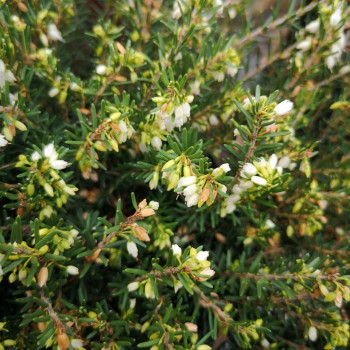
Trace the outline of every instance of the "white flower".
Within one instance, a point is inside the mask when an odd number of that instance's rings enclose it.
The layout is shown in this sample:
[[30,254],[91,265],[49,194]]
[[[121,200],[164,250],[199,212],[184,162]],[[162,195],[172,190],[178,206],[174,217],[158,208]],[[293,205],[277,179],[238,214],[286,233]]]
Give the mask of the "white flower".
[[264,348],[268,348],[270,347],[270,343],[265,337],[261,342],[262,347]]
[[200,93],[200,86],[201,82],[199,80],[195,80],[194,82],[190,84],[191,88],[191,93],[193,93],[195,95],[199,95]]
[[273,170],[274,168],[275,170],[277,163],[278,159],[276,155],[277,154],[272,154],[269,158],[268,162]]
[[330,22],[331,26],[336,27],[337,27],[340,22],[342,18],[341,8],[339,7],[337,7],[337,8],[333,14],[332,14],[330,18]]
[[0,59],[0,86],[1,88],[4,87],[6,81],[10,82],[8,83],[12,83],[16,80],[12,72],[11,71],[6,69],[4,61]]
[[77,92],[81,90],[81,88],[77,83],[73,82],[71,82],[69,87],[72,91],[76,91]]
[[150,201],[149,206],[154,210],[158,210],[159,208],[159,202],[155,201]]
[[203,261],[207,260],[207,259],[209,255],[209,251],[201,251],[197,253],[196,256],[196,257],[198,261]]
[[309,24],[305,26],[305,30],[311,33],[316,33],[319,29],[320,23],[319,19],[317,19],[313,21],[309,23]]
[[311,48],[312,42],[311,38],[309,37],[299,43],[298,44],[296,47],[298,49],[302,51],[307,51]]
[[197,204],[199,199],[199,194],[197,193],[195,193],[193,194],[187,198],[186,198],[187,200],[186,204],[189,208],[190,207]]
[[5,137],[4,135],[0,134],[0,147],[3,147],[7,145],[8,143],[8,142]]
[[218,116],[212,115],[209,117],[209,122],[212,126],[216,126],[219,125],[219,119],[216,117]]
[[183,192],[186,197],[188,197],[192,195],[198,191],[198,188],[196,184],[193,184],[185,188]]
[[157,150],[160,150],[162,146],[162,141],[158,136],[154,136],[151,141],[152,146]]
[[239,184],[240,187],[245,190],[250,188],[254,186],[252,182],[253,181],[241,181]]
[[107,67],[105,65],[101,65],[101,64],[97,66],[96,69],[96,73],[100,75],[105,75],[107,71]]
[[248,178],[247,177],[245,174],[245,173],[251,176],[255,175],[257,173],[257,169],[256,168],[253,164],[249,163],[245,163],[243,167],[241,172],[241,176],[244,178]]
[[217,71],[213,71],[215,72],[211,72],[211,74],[216,81],[221,82],[223,81],[225,76],[224,73],[225,72]]
[[224,172],[226,173],[231,170],[229,164],[227,163],[225,163],[221,165],[220,168],[223,169]]
[[227,191],[227,187],[225,185],[221,184],[221,186],[219,186],[220,191],[222,191],[224,193],[228,192]]
[[67,273],[71,275],[77,275],[79,274],[79,270],[76,266],[70,265],[68,266],[67,267]]
[[127,242],[127,247],[128,253],[134,257],[135,258],[137,258],[138,254],[138,249],[135,243],[136,242],[131,241],[129,242]]
[[172,245],[172,247],[173,255],[177,255],[181,256],[182,255],[182,251],[181,247],[180,247],[176,244]]
[[239,201],[241,198],[239,194],[233,194],[226,198],[226,203],[227,205],[231,205]]
[[57,170],[61,170],[67,167],[69,163],[63,160],[56,160],[50,163],[50,164],[52,168]]
[[[51,143],[47,145],[46,145],[43,150],[43,152],[44,156],[48,158],[52,158],[55,157],[55,153],[56,153],[54,146],[54,145],[55,144]],[[56,158],[57,160],[57,157]]]
[[202,275],[208,276],[205,278],[199,278],[199,281],[204,281],[209,278],[213,276],[215,273],[216,272],[209,267],[206,268],[199,273]]
[[59,89],[54,87],[55,88],[51,88],[48,93],[49,97],[53,98],[54,97],[59,93]]
[[275,113],[279,116],[281,116],[289,113],[293,108],[293,102],[292,102],[288,100],[284,100],[284,101],[278,104],[274,109]]
[[251,181],[258,185],[263,186],[267,185],[267,181],[263,178],[259,176],[252,176]]
[[274,228],[276,226],[273,222],[272,220],[268,219],[265,224],[265,227],[268,229]]
[[128,284],[127,288],[129,292],[131,292],[137,290],[139,287],[139,282],[133,282],[129,284]]
[[317,340],[317,329],[313,326],[311,326],[308,331],[308,335],[310,340],[314,342],[315,341]]
[[152,178],[151,181],[149,183],[149,188],[152,190],[156,188],[156,184],[154,180]]
[[77,348],[83,347],[83,341],[80,339],[72,339],[70,345],[71,343],[71,346],[75,349],[79,349]]
[[332,70],[336,63],[337,62],[335,58],[333,57],[335,56],[329,55],[331,56],[327,56],[325,61],[327,66],[330,70]]
[[241,194],[243,191],[242,187],[236,184],[236,185],[233,186],[232,191],[233,193],[237,194]]
[[231,205],[227,205],[226,209],[226,213],[230,214],[231,213],[236,209],[236,206],[233,204],[229,204]]
[[13,93],[15,94],[10,93],[9,95],[10,103],[12,106],[15,104],[18,99],[18,93]]
[[229,76],[233,77],[237,74],[238,70],[236,67],[228,66],[227,67],[227,71],[226,71]]
[[287,156],[285,156],[281,158],[278,163],[278,166],[284,168],[288,168],[291,162],[290,158]]
[[186,187],[196,183],[197,179],[197,177],[195,176],[187,176],[189,177],[184,177],[180,178],[178,182],[177,187],[181,187],[185,186]]
[[64,41],[62,37],[61,33],[58,29],[54,23],[52,23],[48,25],[48,36],[51,40],[58,41]]
[[130,302],[130,308],[133,309],[135,308],[136,304],[136,298],[133,298],[129,300]]

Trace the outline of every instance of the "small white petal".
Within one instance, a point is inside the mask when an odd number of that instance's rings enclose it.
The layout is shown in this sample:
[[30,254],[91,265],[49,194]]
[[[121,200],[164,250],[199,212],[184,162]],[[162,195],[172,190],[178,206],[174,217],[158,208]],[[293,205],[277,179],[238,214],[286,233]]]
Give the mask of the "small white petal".
[[107,71],[107,67],[104,65],[98,65],[96,68],[96,73],[100,75],[105,75]]
[[63,160],[56,160],[52,162],[50,162],[50,164],[52,168],[57,170],[61,170],[67,167],[69,163]]
[[189,197],[198,191],[198,188],[196,184],[193,184],[185,188],[183,192],[186,197]]
[[70,265],[67,268],[67,273],[71,275],[77,275],[79,274],[79,270],[76,266]]
[[209,251],[201,251],[197,253],[196,256],[196,257],[198,261],[203,261],[207,260],[207,259],[209,255]]
[[59,92],[59,89],[57,88],[51,88],[48,93],[48,95],[52,98],[56,96]]
[[77,348],[83,347],[83,341],[80,339],[72,339],[70,345],[71,343],[71,346],[75,349],[79,349]]
[[317,340],[317,329],[313,326],[311,326],[308,331],[308,335],[310,340],[314,342],[315,341]]
[[127,242],[127,247],[128,253],[134,257],[135,258],[137,258],[138,254],[138,249],[136,244],[134,243],[136,242],[131,241],[129,242]]
[[181,256],[182,255],[182,251],[181,247],[180,247],[176,244],[172,245],[172,247],[173,255],[177,255]]
[[139,282],[133,282],[129,284],[128,284],[127,288],[129,292],[131,292],[137,290],[139,287]]
[[54,23],[50,23],[48,27],[48,37],[52,40],[57,41],[63,41],[63,39],[61,33],[58,29]]
[[162,146],[162,141],[158,136],[154,136],[151,141],[152,146],[157,150],[160,150]]
[[281,116],[289,113],[293,108],[294,103],[288,100],[284,100],[284,101],[278,104],[274,109],[275,113],[279,116]]
[[246,178],[248,177],[244,174],[246,173],[250,176],[252,176],[256,174],[257,173],[257,169],[256,168],[253,164],[249,163],[245,163],[243,167],[241,172],[241,176],[244,178]]
[[154,210],[158,210],[159,208],[159,202],[155,201],[150,201],[149,206]]
[[5,137],[1,134],[0,135],[0,147],[3,147],[7,145],[8,143],[8,142]]
[[263,186],[267,185],[267,181],[263,178],[259,176],[252,176],[251,181],[258,185]]
[[269,158],[269,160],[268,161],[272,169],[275,169],[277,164],[278,159],[276,155],[277,154],[272,154]]
[[219,167],[224,170],[225,173],[231,170],[229,164],[227,163],[223,164]]
[[330,22],[331,26],[336,27],[340,22],[342,18],[341,8],[339,7],[338,7],[333,14],[332,14],[330,18]]
[[31,158],[33,161],[37,161],[37,160],[41,159],[41,155],[36,151],[32,153]]
[[189,208],[190,207],[197,204],[199,199],[199,197],[198,193],[196,193],[192,194],[189,198],[188,196],[186,204]]
[[219,120],[215,115],[211,115],[209,118],[209,122],[212,126],[216,126],[219,125]]
[[43,150],[43,153],[45,157],[50,158],[53,156],[56,151],[55,150],[54,145],[55,144],[51,143],[47,145],[46,145]]
[[185,186],[186,187],[196,183],[197,179],[197,177],[195,176],[187,176],[189,177],[184,177],[180,178],[178,182],[177,187],[181,187]]
[[320,23],[319,19],[317,19],[313,21],[309,23],[309,24],[305,26],[305,30],[311,33],[316,33],[319,29]]

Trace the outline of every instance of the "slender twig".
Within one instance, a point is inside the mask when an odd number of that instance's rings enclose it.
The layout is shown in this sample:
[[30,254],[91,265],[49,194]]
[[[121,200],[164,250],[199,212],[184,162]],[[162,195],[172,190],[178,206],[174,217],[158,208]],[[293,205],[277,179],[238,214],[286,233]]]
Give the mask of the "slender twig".
[[288,279],[297,280],[302,280],[306,278],[314,278],[320,280],[334,281],[338,278],[338,274],[315,275],[313,274],[295,274],[291,273],[279,274],[263,274],[243,273],[233,273],[229,275],[235,276],[241,278],[245,278],[257,280],[264,278],[268,280],[277,280]]
[[302,16],[316,7],[320,2],[321,1],[315,1],[313,2],[312,2],[308,5],[303,8],[302,8],[291,14],[287,14],[279,18],[272,22],[267,26],[262,26],[256,29],[244,37],[240,39],[237,43],[237,46],[240,47],[247,42],[252,40],[261,35],[267,32],[274,30],[279,26],[284,23],[295,18],[296,17],[300,17]]
[[6,164],[2,166],[0,166],[0,170],[10,167],[14,166],[17,162],[13,162],[13,163]]
[[240,176],[244,165],[245,164],[249,162],[250,158],[253,156],[255,148],[256,140],[257,137],[260,130],[260,123],[259,123],[261,115],[259,113],[256,117],[256,123],[254,127],[250,142],[248,151],[247,152],[244,160],[244,164],[242,166],[240,166],[235,175],[232,181],[233,184],[235,184]]
[[160,70],[158,71],[156,76],[153,82],[148,88],[142,101],[140,106],[143,107],[148,100],[152,90],[160,78],[161,72],[164,71],[168,64],[171,53],[176,54],[178,50],[182,43],[183,38],[186,34],[186,30],[192,26],[195,19],[196,13],[197,15],[198,10],[196,6],[194,6],[191,16],[190,22],[188,28],[185,26],[183,26],[178,38],[177,44],[174,50],[169,50],[165,56],[165,57]]

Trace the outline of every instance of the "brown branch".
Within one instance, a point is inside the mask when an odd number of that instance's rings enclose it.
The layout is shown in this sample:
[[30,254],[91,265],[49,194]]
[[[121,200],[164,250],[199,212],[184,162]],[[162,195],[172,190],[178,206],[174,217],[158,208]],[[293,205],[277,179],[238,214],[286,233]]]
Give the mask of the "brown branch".
[[302,16],[316,7],[319,3],[319,1],[316,1],[312,2],[303,8],[299,9],[291,15],[287,14],[279,18],[272,22],[267,26],[262,26],[256,29],[250,33],[246,36],[240,39],[237,43],[237,47],[240,47],[247,42],[252,40],[257,37],[267,32],[274,30],[279,26],[285,22],[293,19],[296,17],[300,17]]

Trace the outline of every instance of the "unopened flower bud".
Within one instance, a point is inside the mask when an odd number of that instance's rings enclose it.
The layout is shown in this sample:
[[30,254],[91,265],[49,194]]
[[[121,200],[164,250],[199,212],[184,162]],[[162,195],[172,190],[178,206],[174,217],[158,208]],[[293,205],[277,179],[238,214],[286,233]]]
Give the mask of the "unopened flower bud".
[[14,124],[16,128],[22,131],[26,131],[27,129],[26,125],[23,123],[17,120],[13,122],[15,123]]
[[53,197],[54,196],[54,192],[52,186],[50,184],[46,183],[44,184],[44,188],[47,194],[51,197]]
[[27,192],[29,196],[32,196],[34,194],[35,190],[35,186],[33,184],[29,184],[27,187]]
[[131,292],[137,290],[139,287],[139,282],[133,282],[129,284],[128,285],[127,287],[129,292]]
[[153,209],[149,208],[144,208],[146,209],[142,209],[140,213],[143,217],[146,217],[151,216],[155,214],[155,211]]
[[68,266],[67,267],[67,273],[71,275],[77,275],[79,274],[79,270],[76,266],[70,265]]
[[41,287],[45,286],[48,278],[48,268],[45,266],[43,266],[40,270],[38,274],[36,279],[39,286]]
[[142,241],[150,241],[150,238],[148,234],[146,229],[136,224],[134,227],[134,230],[137,237],[139,239]]
[[69,347],[70,343],[69,338],[66,333],[61,333],[57,335],[57,343],[61,350],[67,350]]
[[138,204],[138,208],[141,209],[142,209],[147,206],[147,200],[145,199],[143,200]]

